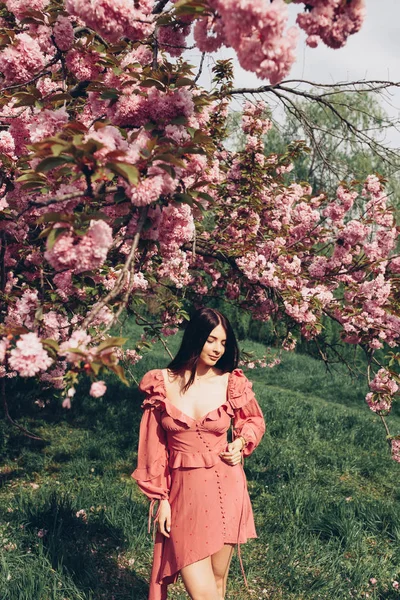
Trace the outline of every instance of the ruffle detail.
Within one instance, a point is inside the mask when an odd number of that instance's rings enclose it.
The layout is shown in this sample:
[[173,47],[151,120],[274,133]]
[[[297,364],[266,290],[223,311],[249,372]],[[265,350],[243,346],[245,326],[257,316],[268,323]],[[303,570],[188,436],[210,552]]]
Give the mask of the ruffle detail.
[[235,416],[231,405],[229,401],[227,400],[221,405],[215,409],[206,414],[203,418],[199,420],[201,422],[207,420],[214,421],[218,420],[221,416],[222,412],[228,413],[227,414],[231,417]]
[[164,411],[172,418],[190,428],[194,422],[201,422],[207,420],[218,420],[223,409],[229,416],[234,417],[234,411],[244,406],[254,398],[254,394],[252,388],[252,384],[246,377],[241,369],[236,369],[230,373],[228,381],[227,394],[227,400],[221,405],[197,420],[190,417],[168,401],[166,397],[166,392],[165,383],[162,371],[159,369],[154,369],[147,372],[142,379],[139,385],[139,389],[146,394],[147,398],[143,401],[142,408],[153,407],[158,410]]
[[206,468],[213,467],[216,463],[220,461],[219,455],[213,452],[192,452],[194,453],[170,450],[169,465],[170,469],[176,469],[181,467],[186,468]]
[[151,397],[151,399],[157,400],[165,400],[166,396],[165,384],[163,375],[160,369],[154,369],[147,372],[143,377],[139,384],[139,388],[142,392]]
[[236,410],[243,407],[255,398],[252,388],[252,384],[247,378],[241,369],[236,369],[229,375],[228,386],[228,400],[232,408]]

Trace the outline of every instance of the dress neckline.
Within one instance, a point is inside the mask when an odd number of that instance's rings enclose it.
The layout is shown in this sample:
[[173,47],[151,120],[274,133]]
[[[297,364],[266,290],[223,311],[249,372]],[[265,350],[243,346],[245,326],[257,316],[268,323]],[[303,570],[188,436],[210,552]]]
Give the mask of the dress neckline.
[[195,423],[199,423],[203,421],[211,414],[217,411],[223,407],[226,403],[228,399],[229,392],[231,379],[234,372],[230,372],[227,380],[226,397],[225,401],[220,405],[213,409],[212,409],[200,418],[196,419],[188,415],[183,411],[171,402],[167,397],[167,392],[163,370],[159,369],[160,374],[164,393],[164,401],[172,407],[177,411],[178,411],[188,419],[189,419]]

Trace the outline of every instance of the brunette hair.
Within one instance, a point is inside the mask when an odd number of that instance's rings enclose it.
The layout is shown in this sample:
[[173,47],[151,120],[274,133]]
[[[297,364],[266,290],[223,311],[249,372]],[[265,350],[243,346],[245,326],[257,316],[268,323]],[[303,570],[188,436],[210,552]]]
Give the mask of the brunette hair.
[[186,327],[180,347],[175,357],[169,364],[167,368],[176,375],[180,374],[186,370],[190,370],[190,376],[188,381],[183,388],[184,393],[193,384],[195,377],[196,369],[200,355],[204,345],[212,330],[220,324],[221,324],[226,333],[226,339],[225,350],[223,354],[215,365],[216,368],[220,369],[223,373],[230,372],[237,367],[239,359],[239,350],[234,332],[227,318],[217,310],[210,308],[201,308],[194,313]]

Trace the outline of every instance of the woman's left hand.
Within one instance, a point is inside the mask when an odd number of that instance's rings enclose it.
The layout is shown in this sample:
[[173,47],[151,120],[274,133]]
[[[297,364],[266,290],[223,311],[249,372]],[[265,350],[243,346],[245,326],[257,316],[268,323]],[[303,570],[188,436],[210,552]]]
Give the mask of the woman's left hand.
[[242,439],[239,438],[228,444],[226,451],[220,453],[219,457],[220,456],[222,460],[231,466],[235,466],[241,462],[242,451],[243,445]]

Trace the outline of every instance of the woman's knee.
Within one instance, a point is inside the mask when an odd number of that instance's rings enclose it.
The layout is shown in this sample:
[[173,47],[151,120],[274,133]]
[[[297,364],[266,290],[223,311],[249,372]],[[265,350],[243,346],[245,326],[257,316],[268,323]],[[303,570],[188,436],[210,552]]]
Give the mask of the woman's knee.
[[218,590],[211,566],[211,560],[200,561],[182,569],[181,572],[182,579],[191,600],[221,600],[221,596]]
[[196,585],[196,589],[187,590],[189,593],[191,600],[219,600],[223,599],[223,597],[218,590],[215,585],[205,585],[201,587]]

